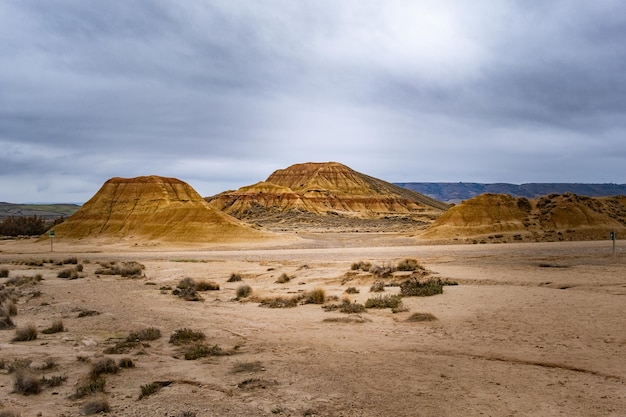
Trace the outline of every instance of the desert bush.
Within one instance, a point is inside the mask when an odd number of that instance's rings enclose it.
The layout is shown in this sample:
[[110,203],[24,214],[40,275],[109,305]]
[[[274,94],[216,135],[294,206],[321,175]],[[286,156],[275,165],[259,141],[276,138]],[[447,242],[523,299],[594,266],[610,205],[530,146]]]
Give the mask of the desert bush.
[[384,281],[375,281],[370,288],[370,292],[380,292],[384,291],[385,287],[385,285]]
[[131,333],[127,336],[126,341],[150,341],[159,339],[162,335],[160,329],[153,327],[147,327],[149,328],[142,329]]
[[40,379],[40,383],[44,386],[50,388],[56,387],[61,385],[62,384],[67,380],[67,376],[61,375],[55,375],[57,376],[45,377],[45,376]]
[[398,308],[402,304],[401,296],[388,294],[386,295],[380,295],[368,299],[365,304],[365,308],[375,308],[379,309],[388,308]]
[[387,278],[391,276],[394,271],[392,267],[384,265],[380,266],[374,266],[370,268],[369,272],[376,276],[376,277],[383,278]]
[[25,370],[21,370],[16,373],[13,385],[14,392],[25,395],[37,394],[41,392],[41,384],[40,380],[31,373]]
[[196,413],[192,411],[182,411],[175,417],[196,417]]
[[58,273],[57,276],[59,278],[69,279],[73,280],[78,278],[78,272],[76,268],[66,268]]
[[135,277],[142,276],[145,266],[135,261],[131,261],[127,262],[120,262],[122,263],[110,262],[112,263],[104,262],[100,263],[101,268],[98,268],[95,272],[95,274],[100,275],[119,275],[123,277]]
[[9,275],[9,269],[5,268],[1,268],[0,271],[0,278],[7,278]]
[[19,287],[29,285],[35,285],[44,279],[41,274],[38,274],[34,276],[16,276],[8,279],[5,284],[10,286]]
[[36,327],[32,322],[22,327],[17,328],[14,338],[11,340],[16,342],[27,341],[31,341],[37,339],[38,332]]
[[326,311],[335,311],[337,310],[343,313],[349,313],[347,314],[356,313],[361,313],[367,310],[364,305],[356,302],[352,303],[348,298],[344,298],[340,304],[332,304],[321,306]]
[[324,289],[320,288],[315,288],[315,289],[309,292],[304,295],[304,302],[308,304],[322,304],[326,301],[326,297]]
[[42,331],[43,334],[50,334],[57,333],[65,331],[64,325],[62,320],[55,320],[51,325],[51,326],[43,330]]
[[232,273],[227,281],[228,282],[238,282],[242,281],[242,277],[240,274],[236,273]]
[[75,268],[76,268],[77,272],[83,272],[84,268],[83,264],[77,264]]
[[92,364],[90,372],[90,378],[94,379],[104,374],[115,374],[119,371],[119,367],[112,358],[103,358]]
[[183,329],[178,329],[170,336],[169,343],[179,346],[204,340],[206,337],[204,333],[200,331],[193,330],[188,328],[181,328]]
[[97,399],[91,400],[87,402],[82,406],[81,411],[81,415],[91,415],[101,413],[108,413],[111,409],[110,405],[107,399],[103,397]]
[[100,312],[94,310],[90,310],[86,309],[86,310],[80,310],[77,316],[79,318],[95,316],[100,314]]
[[422,270],[426,269],[415,259],[411,258],[408,258],[401,261],[397,264],[396,269],[398,271],[410,271]]
[[355,287],[348,287],[345,291],[346,294],[358,294],[360,291]]
[[181,279],[177,285],[178,290],[179,289],[187,289],[191,288],[195,289],[195,284],[196,286],[195,280],[189,277],[184,277],[186,278]]
[[10,316],[0,316],[0,330],[5,330],[12,329],[16,326],[15,325]]
[[265,369],[261,362],[257,361],[252,362],[239,362],[234,364],[231,370],[232,373],[246,373],[259,372]]
[[351,266],[351,270],[361,270],[365,272],[368,272],[372,266],[370,262],[364,261],[360,261],[353,263]]
[[141,392],[139,398],[140,400],[154,394],[164,387],[170,385],[173,381],[156,381],[140,386]]
[[433,321],[438,319],[433,315],[429,313],[421,313],[417,312],[419,313],[414,313],[409,317],[405,320],[408,322],[416,322]]
[[105,378],[101,376],[93,376],[91,373],[81,378],[76,387],[75,392],[71,395],[70,399],[80,399],[95,393],[99,393],[104,392],[104,389],[106,382]]
[[237,299],[239,299],[246,298],[250,296],[252,292],[252,288],[249,285],[245,284],[237,287],[236,291],[236,295]]
[[412,278],[405,281],[400,284],[400,294],[403,296],[430,296],[443,293],[443,282],[438,279],[431,279],[427,281],[421,282],[418,279]]
[[280,284],[290,282],[291,278],[286,273],[282,273],[275,282]]
[[123,354],[127,353],[141,345],[138,340],[125,340],[120,341],[116,342],[113,346],[108,347],[102,352],[105,354]]
[[194,287],[185,287],[183,288],[177,288],[172,291],[172,294],[177,296],[181,298],[186,301],[203,301],[203,299],[198,293]]
[[131,368],[135,367],[135,365],[132,359],[130,358],[121,358],[118,362],[118,367],[121,368]]
[[12,317],[17,315],[17,306],[14,301],[10,300],[2,304],[2,309],[0,312],[0,316]]
[[63,264],[74,264],[74,265],[78,264],[78,260],[77,257],[73,256],[67,258],[62,261]]
[[224,356],[229,354],[218,345],[209,345],[202,343],[195,343],[185,347],[184,352],[184,358],[187,360],[196,360],[204,357],[211,356]]
[[10,373],[17,372],[17,371],[24,370],[29,368],[32,362],[32,360],[28,359],[14,359],[14,360],[6,364],[5,366],[9,374]]
[[276,297],[260,299],[260,307],[277,308],[292,308],[297,306],[300,298],[296,296],[292,297],[286,297],[278,296]]
[[195,290],[198,291],[216,291],[220,289],[220,285],[215,282],[211,281],[200,281],[195,284]]
[[371,322],[371,320],[358,316],[357,317],[351,316],[347,316],[343,317],[334,317],[326,318],[322,320],[323,322],[334,323],[364,323]]

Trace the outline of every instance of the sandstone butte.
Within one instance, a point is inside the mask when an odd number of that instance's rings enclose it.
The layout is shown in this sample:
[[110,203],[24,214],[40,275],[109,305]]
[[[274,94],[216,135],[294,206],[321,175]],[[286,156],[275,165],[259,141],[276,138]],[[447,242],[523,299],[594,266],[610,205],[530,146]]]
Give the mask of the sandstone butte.
[[252,241],[270,238],[270,234],[254,229],[227,215],[213,208],[188,184],[177,179],[157,176],[144,176],[133,178],[113,178],[105,182],[98,192],[75,213],[65,221],[54,228],[57,237],[74,239],[91,238],[111,238],[142,241],[195,242],[213,242]]
[[309,212],[322,215],[329,214],[339,214],[352,217],[373,218],[399,214],[406,215],[415,214],[432,219],[437,217],[450,206],[418,193],[363,174],[337,162],[320,163],[310,162],[295,165],[275,171],[264,181],[240,188],[235,191],[228,191],[206,199],[212,206],[236,217],[241,218],[244,214],[260,210]]
[[487,242],[528,241],[563,241],[608,239],[610,231],[615,231],[620,236],[626,236],[626,196],[595,198],[579,196],[570,193],[562,194],[553,194],[533,199],[517,198],[502,194],[487,194],[477,196],[449,209],[430,225],[419,237],[425,239],[437,240]]

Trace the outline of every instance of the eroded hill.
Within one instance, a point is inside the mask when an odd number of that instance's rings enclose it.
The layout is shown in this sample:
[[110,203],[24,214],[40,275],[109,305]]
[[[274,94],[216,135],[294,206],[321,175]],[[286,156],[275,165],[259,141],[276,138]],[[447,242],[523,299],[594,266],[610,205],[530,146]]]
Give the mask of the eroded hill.
[[564,241],[608,239],[610,231],[616,231],[619,236],[626,236],[626,196],[595,198],[579,196],[571,193],[553,194],[533,199],[517,198],[502,194],[482,194],[451,208],[435,221],[420,237],[425,239],[455,242],[471,242],[476,243],[522,241]]
[[358,172],[340,163],[329,162],[327,163],[309,163],[297,164],[274,172],[264,181],[232,191],[225,192],[207,199],[212,206],[242,220],[262,225],[275,230],[296,230],[300,229],[317,230],[331,229],[370,230],[405,230],[413,228],[424,228],[450,206],[420,194]]
[[226,242],[267,239],[269,234],[256,230],[213,208],[188,184],[177,179],[155,176],[132,178],[113,178],[107,181],[96,194],[75,213],[63,223],[55,227],[56,237],[77,239],[90,238],[110,238],[148,243],[154,241],[185,242]]

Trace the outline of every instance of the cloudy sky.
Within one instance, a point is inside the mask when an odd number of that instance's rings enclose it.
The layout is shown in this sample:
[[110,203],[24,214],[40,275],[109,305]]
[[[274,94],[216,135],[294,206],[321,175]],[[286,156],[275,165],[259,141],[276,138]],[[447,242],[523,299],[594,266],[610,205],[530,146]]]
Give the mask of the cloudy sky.
[[85,202],[111,177],[132,177],[152,174],[180,178],[205,196],[264,180],[274,170],[305,161],[338,161],[366,174],[392,182],[426,181],[503,182],[581,182],[626,183],[626,3],[618,0],[555,0],[551,1],[463,0],[123,0],[2,0],[0,6],[0,202]]

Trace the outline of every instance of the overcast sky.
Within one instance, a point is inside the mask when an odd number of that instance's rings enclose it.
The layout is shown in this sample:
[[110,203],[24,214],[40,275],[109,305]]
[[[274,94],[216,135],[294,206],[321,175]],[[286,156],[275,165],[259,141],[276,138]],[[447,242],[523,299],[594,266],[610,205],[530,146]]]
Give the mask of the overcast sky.
[[110,178],[157,175],[180,178],[205,196],[264,180],[275,170],[306,161],[337,161],[363,173],[392,182],[581,182],[626,183],[626,3],[619,0],[553,0],[549,1],[463,0],[150,0],[4,0],[0,2],[0,202],[85,202]]

